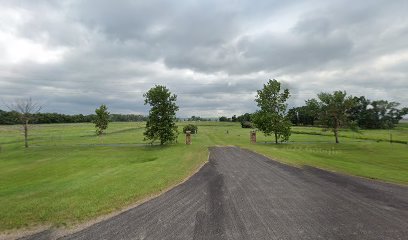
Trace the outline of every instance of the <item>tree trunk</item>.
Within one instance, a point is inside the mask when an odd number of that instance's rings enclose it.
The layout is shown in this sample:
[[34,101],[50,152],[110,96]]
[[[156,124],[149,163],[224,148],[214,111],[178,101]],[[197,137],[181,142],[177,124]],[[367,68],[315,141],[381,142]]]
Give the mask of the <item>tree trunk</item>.
[[339,122],[337,118],[335,118],[335,123],[333,131],[334,131],[336,145],[337,144],[339,143],[338,137],[338,133],[339,127],[340,126]]
[[26,120],[24,126],[24,132],[25,144],[25,148],[28,148],[28,120]]
[[275,143],[278,144],[278,137],[276,131],[275,134]]
[[334,131],[335,138],[336,144],[339,143],[338,136],[338,130],[337,127]]

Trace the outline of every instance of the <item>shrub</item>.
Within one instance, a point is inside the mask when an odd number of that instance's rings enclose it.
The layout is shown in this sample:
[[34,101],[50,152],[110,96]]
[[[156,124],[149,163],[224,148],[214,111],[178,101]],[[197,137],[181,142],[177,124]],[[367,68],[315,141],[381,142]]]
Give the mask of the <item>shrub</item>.
[[187,124],[189,125],[184,126],[183,131],[183,133],[186,133],[186,131],[190,131],[192,134],[196,134],[198,130],[198,127],[196,125],[192,124]]
[[253,123],[252,123],[248,121],[245,121],[241,122],[241,127],[244,128],[254,128]]

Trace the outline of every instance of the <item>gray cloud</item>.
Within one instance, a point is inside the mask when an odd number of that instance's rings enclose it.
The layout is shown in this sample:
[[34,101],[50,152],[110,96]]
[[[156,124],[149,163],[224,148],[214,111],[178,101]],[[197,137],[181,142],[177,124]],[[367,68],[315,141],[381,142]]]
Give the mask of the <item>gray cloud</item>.
[[4,1],[0,3],[0,53],[0,93],[2,101],[7,102],[18,97],[31,97],[43,102],[47,111],[70,113],[91,113],[99,104],[106,103],[113,112],[124,112],[146,113],[148,108],[143,105],[143,93],[156,84],[164,84],[177,94],[180,107],[180,116],[198,115],[213,116],[238,114],[256,110],[256,105],[253,100],[257,90],[270,78],[281,80],[292,91],[291,106],[299,104],[321,91],[345,90],[354,95],[365,95],[371,98],[385,98],[408,105],[408,73],[406,68],[408,61],[408,6],[406,1],[372,1],[368,2],[344,1],[253,1],[237,0],[221,1],[85,1]]

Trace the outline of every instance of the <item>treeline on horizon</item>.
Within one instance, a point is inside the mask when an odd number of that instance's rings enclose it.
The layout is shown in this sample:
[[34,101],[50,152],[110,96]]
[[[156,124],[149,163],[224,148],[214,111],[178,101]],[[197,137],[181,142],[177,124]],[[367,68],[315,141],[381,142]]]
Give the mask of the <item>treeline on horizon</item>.
[[[360,97],[354,97],[355,106],[348,112],[348,117],[358,128],[365,129],[389,129],[394,127],[404,116],[408,114],[408,108],[399,108],[400,104],[396,102],[391,102],[384,100],[380,100],[372,101],[362,96]],[[320,126],[319,122],[319,118],[321,111],[321,107],[319,101],[313,98],[306,101],[304,106],[294,107],[288,110],[287,116],[293,125],[298,126]],[[79,114],[72,115],[55,113],[34,113],[31,123],[38,124],[63,123],[91,123],[95,118],[95,114],[91,114],[87,115]],[[251,112],[239,116],[233,115],[231,118],[224,116],[217,119],[221,122],[240,122],[242,127],[247,128],[253,128]],[[146,116],[135,114],[110,114],[109,121],[114,122],[139,122],[148,120]],[[9,125],[20,124],[19,113],[15,111],[5,111],[0,109],[0,125]],[[213,121],[214,119],[208,118],[204,118],[197,116],[193,116],[182,120],[193,121]]]
[[[32,117],[32,123],[37,124],[64,123],[91,123],[95,118],[95,114],[91,114],[87,115],[79,114],[72,115],[55,113],[35,113]],[[137,122],[146,121],[147,117],[142,115],[134,114],[110,114],[109,121],[114,122]],[[0,125],[9,125],[20,124],[21,122],[19,113],[15,111],[5,111],[0,109]]]
[[[347,113],[349,120],[357,127],[363,129],[392,129],[404,116],[408,114],[408,107],[399,108],[400,103],[396,102],[391,102],[384,100],[371,101],[363,96],[353,98],[354,106]],[[321,104],[318,100],[313,98],[306,101],[304,106],[294,107],[288,110],[287,116],[293,125],[298,126],[320,126],[320,118],[322,109]],[[240,122],[243,128],[253,128],[252,119],[252,114],[246,113],[239,116],[234,115],[230,118],[223,116],[219,118],[219,121],[224,122]]]

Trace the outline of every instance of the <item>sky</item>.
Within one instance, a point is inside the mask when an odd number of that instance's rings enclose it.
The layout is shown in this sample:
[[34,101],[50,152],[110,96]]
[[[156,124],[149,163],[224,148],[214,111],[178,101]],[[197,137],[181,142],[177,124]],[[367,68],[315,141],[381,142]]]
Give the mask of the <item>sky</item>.
[[147,114],[149,107],[144,105],[143,93],[155,85],[165,85],[178,96],[179,117],[198,116],[206,117],[229,116],[255,111],[257,107],[254,99],[257,91],[270,79],[276,79],[292,92],[288,106],[299,106],[320,92],[343,90],[354,96],[365,96],[372,100],[381,99],[399,102],[408,107],[408,0],[371,0],[367,1],[329,0],[276,1],[270,0],[203,0],[199,1],[189,0],[166,1],[158,0],[141,1],[81,0],[0,0],[0,109],[20,98],[31,98],[43,106],[43,112],[55,112],[71,114],[90,114],[101,104],[106,104],[112,113],[124,113]]

